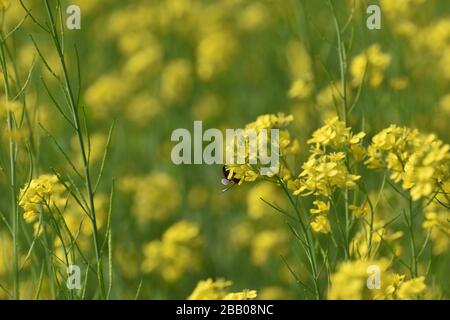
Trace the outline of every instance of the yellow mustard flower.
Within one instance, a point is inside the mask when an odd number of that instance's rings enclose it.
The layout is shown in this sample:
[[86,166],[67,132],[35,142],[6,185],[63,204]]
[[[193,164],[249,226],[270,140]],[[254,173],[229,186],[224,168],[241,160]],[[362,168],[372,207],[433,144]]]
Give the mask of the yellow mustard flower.
[[422,134],[417,129],[402,128],[392,125],[379,133],[373,137],[372,143],[368,148],[368,158],[364,163],[371,169],[385,168],[389,170],[391,179],[397,182],[403,181],[402,187],[410,192],[412,199],[415,200],[428,196],[435,192],[437,187],[436,182],[445,180],[449,173],[448,161],[450,158],[450,146],[444,143],[433,134]]
[[315,208],[310,209],[310,213],[314,215],[318,214],[322,214],[327,215],[330,209],[330,204],[329,202],[325,203],[325,202],[318,200],[316,200],[312,203],[317,207]]
[[[298,153],[299,149],[299,145],[298,141],[290,136],[289,131],[284,128],[293,121],[293,116],[282,113],[276,114],[268,114],[257,117],[256,121],[250,123],[246,125],[243,131],[243,142],[245,145],[244,164],[226,164],[226,168],[228,173],[228,179],[235,179],[239,180],[239,185],[246,181],[251,182],[257,180],[260,176],[260,168],[264,166],[261,163],[260,154],[250,154],[248,147],[251,133],[255,134],[258,141],[264,138],[267,143],[268,150],[270,150],[270,146],[274,144],[278,145],[280,158]],[[278,141],[271,141],[270,129],[279,129]],[[278,173],[282,173],[283,176],[288,176],[286,169],[278,170],[283,167],[280,160],[277,164]],[[235,150],[237,141],[227,141],[227,149]],[[266,175],[271,177],[271,171]],[[257,164],[251,164],[252,161]],[[266,135],[263,136],[264,130]]]
[[318,129],[313,133],[312,138],[308,140],[308,144],[312,144],[317,148],[322,147],[326,147],[328,146],[334,149],[344,148],[353,145],[359,144],[366,133],[360,132],[354,135],[351,131],[351,128],[345,127],[345,123],[339,120],[337,116],[326,121],[324,126]]
[[23,215],[24,219],[27,223],[34,223],[38,218],[41,210],[46,211],[56,206],[59,207],[63,206],[66,200],[64,196],[65,191],[65,187],[59,182],[59,178],[55,175],[51,175],[45,174],[33,179],[20,190],[19,200],[19,204],[24,211]]
[[314,232],[318,233],[322,233],[326,234],[330,232],[331,231],[331,227],[329,221],[327,217],[322,215],[316,215],[310,223],[311,228]]
[[397,293],[397,297],[402,300],[412,300],[417,299],[420,294],[426,289],[425,280],[426,279],[422,276],[417,278],[416,278],[403,282],[400,286]]
[[350,174],[345,164],[346,155],[341,152],[323,155],[312,154],[308,160],[302,166],[303,171],[299,174],[299,179],[288,181],[288,187],[292,190],[294,195],[308,195],[313,194],[328,197],[338,188],[347,188],[351,189],[356,187],[356,182],[361,176]]

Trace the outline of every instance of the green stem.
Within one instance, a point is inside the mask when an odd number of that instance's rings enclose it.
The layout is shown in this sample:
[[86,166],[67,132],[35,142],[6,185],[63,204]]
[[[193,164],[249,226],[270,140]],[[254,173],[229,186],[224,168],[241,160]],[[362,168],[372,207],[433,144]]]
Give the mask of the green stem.
[[[340,25],[338,20],[337,15],[333,2],[329,0],[329,4],[331,8],[333,15],[333,19],[335,27],[337,38],[339,62],[340,69],[341,87],[342,113],[342,119],[339,114],[337,115],[341,118],[345,125],[345,127],[348,127],[348,109],[347,86],[347,56],[343,39],[342,38],[342,33]],[[344,193],[344,197],[345,205],[344,203],[345,217],[345,230],[344,240],[345,246],[344,255],[346,260],[350,259],[349,258],[350,224],[349,201],[349,192],[348,188],[345,188]],[[348,160],[346,157],[346,163],[348,168]]]
[[411,254],[411,267],[412,277],[415,278],[418,276],[417,269],[417,260],[416,247],[414,234],[413,219],[413,203],[411,198],[409,198],[409,209],[408,207],[409,219],[408,225],[409,231],[410,246]]
[[309,228],[307,228],[303,220],[300,212],[295,202],[286,186],[282,180],[278,177],[277,177],[285,193],[288,197],[290,202],[294,209],[296,213],[301,227],[306,239],[308,253],[311,258],[310,262],[311,272],[312,273],[315,292],[316,299],[320,301],[321,297],[320,288],[318,278],[317,260],[316,253],[314,247],[314,242]]
[[102,298],[106,298],[106,292],[102,267],[102,260],[99,241],[95,207],[94,202],[94,195],[92,185],[88,158],[86,152],[84,139],[81,127],[81,123],[78,111],[78,106],[75,100],[65,60],[61,42],[60,42],[55,20],[51,11],[48,0],[45,0],[45,3],[49,20],[51,27],[51,34],[60,62],[63,73],[65,87],[68,98],[68,102],[73,119],[80,149],[84,171],[85,185],[88,197],[91,226],[93,233],[93,237],[97,266],[97,275]]
[[345,48],[344,43],[341,36],[341,30],[339,22],[337,16],[335,8],[331,0],[328,1],[330,5],[333,13],[333,19],[336,31],[338,47],[338,53],[340,65],[341,90],[341,97],[343,105],[342,106],[343,110],[342,111],[342,120],[344,121],[346,128],[348,125],[348,109],[347,86],[347,82],[346,78],[347,70],[347,57]]
[[[10,177],[11,199],[11,213],[13,236],[13,284],[14,282],[13,297],[15,299],[20,299],[19,284],[19,274],[18,251],[18,211],[16,197],[16,167],[15,144],[12,138],[10,137],[9,145],[10,159]],[[11,112],[8,112],[8,129],[11,136],[13,132],[13,124],[14,120]]]
[[[9,137],[9,149],[10,171],[10,186],[11,192],[10,196],[11,206],[11,213],[13,245],[12,252],[13,257],[12,261],[13,273],[13,299],[20,299],[19,281],[20,283],[19,274],[18,251],[18,209],[16,195],[17,188],[16,175],[16,144],[13,138],[13,134],[15,130],[15,124],[13,112],[8,109],[7,118],[7,122]],[[3,35],[0,38],[1,43],[0,48],[2,70],[4,79],[5,105],[8,105],[11,94],[11,89],[9,85],[9,74],[6,60],[5,47],[5,43],[3,40]]]
[[38,231],[42,227],[43,231],[44,245],[44,250],[45,254],[46,262],[48,277],[50,285],[50,289],[53,299],[56,299],[55,276],[54,270],[54,266],[52,260],[51,252],[50,248],[52,247],[49,241],[48,236],[45,229],[46,225],[45,226],[42,210],[41,208],[40,217],[40,221],[42,222],[42,226],[40,223]]

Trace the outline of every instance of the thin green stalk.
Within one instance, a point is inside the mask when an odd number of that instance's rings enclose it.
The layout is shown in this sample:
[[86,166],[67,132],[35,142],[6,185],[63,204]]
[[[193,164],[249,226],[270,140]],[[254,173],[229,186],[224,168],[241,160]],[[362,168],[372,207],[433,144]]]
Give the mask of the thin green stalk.
[[[47,233],[45,231],[45,226],[44,224],[42,225],[43,231],[43,239],[44,237],[43,244],[44,249],[47,268],[48,277],[50,284],[50,288],[53,299],[56,299],[56,295],[55,280],[54,272],[53,259],[49,248],[51,248]],[[40,215],[40,220],[43,221],[43,215],[41,210]]]
[[[347,55],[343,39],[342,38],[342,30],[340,26],[335,8],[333,2],[329,0],[329,4],[331,8],[333,15],[333,19],[335,27],[337,37],[338,51],[340,71],[341,89],[342,109],[342,120],[345,124],[346,127],[348,127],[348,111],[347,84]],[[346,260],[349,259],[349,253],[350,231],[351,227],[350,224],[349,201],[349,189],[345,187],[344,194],[345,231],[344,237],[345,245],[344,255]],[[347,25],[350,23],[351,19],[348,20]],[[346,159],[347,165],[348,168],[348,159]]]
[[306,227],[304,222],[301,216],[301,214],[295,202],[286,186],[282,180],[278,177],[277,177],[283,189],[295,211],[298,217],[299,222],[305,237],[307,253],[310,257],[311,272],[313,277],[314,288],[316,299],[319,300],[321,299],[320,287],[319,285],[317,264],[317,260],[316,253],[314,247],[314,242],[310,230]]
[[368,249],[368,253],[367,257],[370,257],[371,252],[372,248],[373,235],[374,229],[374,225],[375,211],[377,207],[381,197],[382,193],[383,192],[386,179],[386,172],[383,176],[383,178],[379,193],[378,194],[375,205],[374,203],[373,205],[372,202],[366,189],[364,187],[363,190],[366,194],[368,205],[369,203],[370,211],[370,215],[369,234]]
[[408,226],[409,232],[410,245],[411,255],[411,269],[412,277],[414,278],[418,277],[417,264],[416,243],[414,234],[413,217],[413,202],[410,196],[409,200],[409,204],[408,208],[409,218]]
[[10,177],[11,199],[11,213],[13,236],[13,278],[14,280],[13,299],[20,299],[19,284],[20,280],[19,275],[18,250],[18,211],[16,197],[16,192],[17,188],[16,181],[16,160],[15,151],[16,147],[12,137],[13,129],[13,121],[14,123],[12,112],[8,112],[8,128],[10,135],[9,142],[10,164]]
[[94,195],[92,186],[90,170],[88,158],[86,152],[80,117],[78,113],[78,106],[75,100],[71,83],[69,77],[62,44],[63,39],[60,40],[55,19],[51,10],[48,0],[44,0],[50,27],[50,34],[57,52],[62,72],[65,89],[68,99],[68,105],[73,118],[73,122],[77,136],[83,164],[85,185],[88,198],[90,218],[92,228],[95,253],[97,265],[97,273],[101,296],[104,300],[106,296],[106,292],[103,273],[101,252],[100,246],[94,201]]
[[328,1],[330,5],[333,13],[333,19],[336,31],[338,48],[339,63],[340,67],[341,89],[341,95],[343,106],[342,115],[342,119],[347,127],[348,123],[348,109],[347,86],[347,57],[345,48],[344,43],[342,39],[342,33],[335,8],[331,0]]
[[[11,218],[13,245],[12,251],[13,255],[12,263],[13,271],[13,299],[20,299],[19,284],[19,274],[18,251],[18,207],[16,197],[17,186],[16,177],[16,144],[13,138],[13,134],[16,128],[13,111],[8,110],[7,115],[7,124],[9,135],[10,184]],[[1,53],[1,62],[4,80],[5,102],[6,107],[9,102],[9,98],[11,95],[11,89],[9,85],[9,74],[6,59],[5,48],[6,44],[1,36],[0,55]]]

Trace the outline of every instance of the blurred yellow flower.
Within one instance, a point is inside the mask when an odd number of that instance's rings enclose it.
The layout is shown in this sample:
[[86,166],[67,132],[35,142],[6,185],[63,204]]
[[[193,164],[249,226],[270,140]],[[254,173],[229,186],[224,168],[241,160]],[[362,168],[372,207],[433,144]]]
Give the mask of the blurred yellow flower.
[[201,96],[192,107],[191,110],[192,116],[196,119],[201,119],[204,121],[208,120],[219,115],[223,107],[223,104],[220,98],[216,95],[212,93],[208,93]]
[[265,230],[255,234],[251,240],[251,258],[253,263],[258,266],[261,266],[266,264],[271,256],[272,255],[278,256],[284,253],[286,249],[286,242],[287,238],[284,230]]
[[157,99],[145,92],[134,96],[128,101],[128,104],[125,110],[125,116],[132,122],[140,127],[144,127],[149,126],[152,122],[152,120],[160,114],[162,110],[161,104]]
[[0,0],[0,10],[5,10],[9,7],[10,3],[10,0]]
[[[5,275],[6,275],[11,271],[12,267],[13,255],[12,251],[13,247],[12,239],[10,234],[5,232],[6,231],[0,231],[0,278]],[[0,289],[0,295],[1,293],[2,289],[1,291]]]
[[235,55],[238,49],[238,42],[234,35],[224,30],[212,32],[204,37],[199,43],[197,49],[197,73],[200,79],[204,81],[209,81],[222,72],[227,69],[232,62]]
[[328,292],[328,299],[337,300],[341,299],[352,300],[360,300],[368,297],[366,285],[366,280],[368,276],[367,270],[370,265],[377,265],[383,273],[388,267],[388,262],[383,260],[384,261],[350,261],[341,263],[335,273],[331,275],[331,286]]
[[391,60],[391,56],[381,51],[381,48],[379,44],[373,44],[362,53],[354,57],[351,63],[350,68],[350,72],[352,76],[352,86],[356,87],[360,86],[363,81],[364,76],[365,72],[368,76],[368,82],[372,87],[376,87],[380,86],[384,79],[384,72],[388,67]]
[[402,300],[415,300],[426,288],[425,281],[424,283],[425,279],[423,276],[416,278],[403,282],[400,286],[397,293],[397,297]]
[[199,209],[204,206],[207,202],[209,197],[209,191],[208,187],[198,184],[200,185],[195,185],[190,188],[187,197],[188,206],[193,209]]
[[147,273],[158,272],[165,281],[173,282],[179,279],[184,273],[189,272],[197,271],[199,267],[200,261],[199,249],[203,241],[199,228],[196,224],[186,221],[179,221],[166,230],[163,235],[161,240],[154,240],[143,246],[144,259],[141,266],[142,272]]
[[439,106],[442,111],[447,114],[450,114],[450,94],[446,94],[441,98],[439,102]]
[[255,224],[247,221],[241,221],[230,228],[229,233],[229,237],[231,246],[235,249],[240,249],[249,245],[256,232],[255,231]]
[[360,206],[354,205],[350,205],[349,208],[351,210],[353,215],[357,218],[361,218],[365,216],[368,213],[369,209],[369,205],[366,203],[364,203],[364,204]]
[[259,183],[249,191],[247,195],[247,212],[249,216],[253,219],[260,219],[264,217],[264,216],[273,215],[273,209],[263,201],[260,199],[263,199],[268,202],[277,206],[282,207],[286,202],[285,198],[281,194],[279,190],[276,185],[269,183]]
[[123,69],[123,73],[126,79],[128,79],[132,81],[146,74],[153,74],[160,70],[163,56],[162,50],[159,45],[152,45],[138,51],[131,56],[127,61]]
[[394,90],[399,91],[403,90],[407,88],[409,83],[407,78],[405,77],[398,77],[396,78],[395,78],[390,81],[390,85]]
[[108,117],[112,111],[117,111],[121,103],[127,98],[131,91],[130,83],[122,80],[120,75],[116,74],[106,74],[97,79],[85,92],[85,100],[92,111],[94,116],[101,119],[104,119]]
[[188,298],[188,300],[248,300],[256,298],[257,294],[255,290],[244,290],[241,292],[236,292],[232,293],[228,292],[228,287],[232,286],[232,282],[224,279],[218,279],[214,280],[210,278],[209,279],[200,281],[194,290]]
[[432,202],[425,210],[425,219],[422,224],[422,227],[430,233],[430,237],[432,241],[433,247],[433,254],[438,255],[444,254],[446,252],[450,249],[450,210],[436,202]]
[[[121,189],[126,192],[132,192],[132,212],[136,217],[139,223],[143,224],[153,220],[163,220],[174,214],[179,208],[181,201],[180,187],[175,178],[163,172],[154,172],[142,177],[126,177],[121,180]],[[166,201],[161,201],[162,198]]]
[[275,286],[269,286],[261,289],[258,294],[258,299],[261,300],[289,300],[293,298],[291,293],[287,290],[281,287]]
[[179,59],[169,63],[162,71],[161,86],[161,96],[162,100],[170,105],[183,103],[189,96],[192,86],[192,66],[189,60],[183,59]]
[[310,94],[312,90],[312,86],[311,83],[307,82],[303,79],[298,79],[292,83],[291,87],[287,95],[291,98],[296,98],[303,99],[309,97]]
[[251,3],[241,11],[238,13],[237,22],[238,26],[242,29],[246,31],[254,32],[267,26],[270,21],[270,14],[269,10],[263,3],[259,2]]

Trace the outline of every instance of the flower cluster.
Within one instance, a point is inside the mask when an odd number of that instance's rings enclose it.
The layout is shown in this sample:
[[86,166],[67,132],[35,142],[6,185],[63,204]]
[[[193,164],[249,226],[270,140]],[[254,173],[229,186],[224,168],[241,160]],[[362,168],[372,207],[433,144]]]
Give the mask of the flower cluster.
[[[366,135],[362,132],[353,135],[351,128],[346,127],[344,123],[336,117],[326,121],[324,126],[315,131],[308,142],[311,146],[309,159],[302,165],[302,170],[297,179],[288,181],[288,187],[292,190],[294,195],[313,195],[323,197],[329,200],[336,189],[354,189],[356,186],[356,181],[361,177],[349,172],[349,161],[351,160],[348,154],[353,155],[353,160],[360,160],[365,151],[361,144],[362,138]],[[313,203],[318,207],[311,210],[312,218],[310,225],[315,232],[327,233],[331,231],[327,216],[329,209],[329,203],[319,200]]]
[[[297,140],[291,137],[289,132],[286,128],[294,119],[292,115],[286,115],[282,113],[275,114],[269,114],[260,116],[253,122],[246,125],[243,134],[243,141],[233,141],[227,144],[227,149],[234,148],[239,144],[245,145],[245,160],[243,164],[225,164],[229,174],[228,179],[238,179],[240,184],[246,181],[255,181],[260,175],[260,168],[263,166],[261,157],[260,150],[251,151],[249,147],[251,136],[254,133],[259,150],[264,144],[260,141],[265,141],[268,152],[267,157],[270,152],[275,152],[270,146],[277,146],[279,155],[275,155],[282,159],[289,155],[296,154],[299,150],[299,144]],[[278,161],[278,166],[271,171],[277,171],[278,174],[285,177],[290,175],[284,166],[282,166],[282,161]],[[270,129],[280,129],[277,141],[272,141]]]
[[[312,138],[308,140],[308,144],[314,145],[313,153],[321,153],[327,146],[335,150],[346,149],[355,150],[356,147],[360,147],[360,143],[366,134],[362,132],[355,134],[352,133],[351,128],[345,126],[344,122],[339,120],[337,116],[326,121],[324,126],[318,129],[313,133]],[[355,152],[355,154],[359,154],[361,152]]]
[[364,162],[369,168],[374,169],[385,168],[389,170],[391,179],[396,182],[401,182],[404,189],[409,190],[413,200],[417,200],[423,197],[426,197],[437,191],[439,184],[447,179],[449,172],[450,146],[444,143],[433,134],[422,134],[418,130],[392,125],[373,137],[372,143],[368,148],[368,159]]
[[50,175],[46,174],[32,180],[21,189],[19,197],[19,204],[24,211],[23,216],[24,220],[28,223],[35,223],[38,219],[41,212],[52,210],[51,208],[55,206],[60,207],[64,205],[66,201],[66,197],[64,195],[65,191],[65,187],[59,182],[59,178],[55,175]]
[[196,224],[184,220],[178,222],[165,231],[161,240],[155,240],[143,246],[144,259],[142,266],[142,272],[149,273],[156,271],[160,273],[164,280],[171,282],[178,280],[185,272],[189,272],[196,271],[199,267],[199,263],[200,259],[198,250],[202,243],[202,239],[199,228]]
[[[403,299],[408,300],[413,299],[417,299],[420,295],[425,293],[426,287],[423,277],[414,278],[409,280],[405,280],[405,276],[396,274],[389,270],[389,262],[383,258],[379,260],[374,260],[364,261],[360,260],[344,262],[339,266],[337,271],[331,277],[331,281],[332,285],[328,293],[328,298],[331,299],[359,300],[364,299]],[[371,270],[373,266],[377,267],[377,271],[380,271],[380,282],[377,288],[377,283],[373,283],[374,288],[370,290],[367,285],[369,276],[377,277]]]
[[256,298],[257,294],[256,290],[244,290],[240,292],[229,292],[228,289],[233,283],[224,279],[218,279],[214,280],[210,278],[209,279],[200,281],[194,290],[187,299],[190,300],[248,300]]

